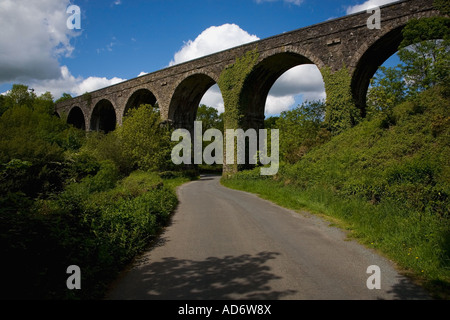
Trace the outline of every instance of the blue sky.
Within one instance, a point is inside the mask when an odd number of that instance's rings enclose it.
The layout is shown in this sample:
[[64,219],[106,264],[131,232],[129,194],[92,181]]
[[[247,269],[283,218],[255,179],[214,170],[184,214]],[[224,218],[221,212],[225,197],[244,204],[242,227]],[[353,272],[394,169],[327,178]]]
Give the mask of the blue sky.
[[[371,5],[382,5],[393,0],[325,0],[321,1],[307,0],[152,0],[39,0],[0,0],[0,78],[0,93],[9,90],[14,82],[27,84],[39,93],[50,91],[56,99],[64,92],[70,92],[73,96],[136,77],[140,74],[156,71],[175,63],[223,49],[221,46],[233,46],[257,39],[261,39],[342,16],[352,12],[365,9]],[[324,98],[320,75],[315,70],[306,69],[293,71],[280,81],[270,98],[270,114],[276,114],[298,104],[304,99]],[[81,30],[69,30],[65,24],[69,16],[65,9],[71,4],[79,6],[81,10]],[[220,109],[220,92],[214,87],[203,101]],[[305,74],[314,79],[299,80],[296,88],[297,79]]]

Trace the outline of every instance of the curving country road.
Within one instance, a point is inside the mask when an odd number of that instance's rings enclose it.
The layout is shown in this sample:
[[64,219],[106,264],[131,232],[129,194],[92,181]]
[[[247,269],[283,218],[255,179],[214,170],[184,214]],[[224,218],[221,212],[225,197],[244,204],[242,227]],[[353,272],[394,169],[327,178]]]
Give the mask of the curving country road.
[[[298,213],[280,207],[251,194],[228,189],[220,185],[220,177],[203,175],[200,180],[186,184],[178,189],[180,204],[171,224],[165,231],[157,243],[137,260],[118,280],[108,294],[106,299],[117,300],[292,300],[344,300],[395,299],[429,299],[424,291],[399,274],[392,263],[353,241],[348,241],[344,233],[318,218],[307,213]],[[367,272],[368,267],[373,265],[379,266],[381,270],[381,290],[368,290],[367,281],[370,276]]]

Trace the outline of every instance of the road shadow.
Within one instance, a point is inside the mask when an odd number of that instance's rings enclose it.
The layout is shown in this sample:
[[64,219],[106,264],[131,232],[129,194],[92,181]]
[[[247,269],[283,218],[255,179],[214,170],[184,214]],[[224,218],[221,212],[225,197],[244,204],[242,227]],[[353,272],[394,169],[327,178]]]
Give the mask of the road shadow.
[[201,261],[172,258],[165,258],[161,261],[150,263],[137,269],[133,270],[133,279],[139,279],[129,289],[123,288],[116,288],[117,296],[112,295],[107,299],[116,300],[234,300],[238,298],[248,300],[277,300],[297,292],[292,290],[274,291],[270,285],[270,281],[281,278],[272,273],[270,267],[265,265],[267,261],[275,259],[280,254],[271,252],[263,252],[255,255],[227,256],[223,258],[211,257]]
[[432,300],[431,296],[421,287],[417,285],[410,280],[406,278],[401,277],[397,284],[393,285],[392,289],[386,292],[393,295],[392,300]]

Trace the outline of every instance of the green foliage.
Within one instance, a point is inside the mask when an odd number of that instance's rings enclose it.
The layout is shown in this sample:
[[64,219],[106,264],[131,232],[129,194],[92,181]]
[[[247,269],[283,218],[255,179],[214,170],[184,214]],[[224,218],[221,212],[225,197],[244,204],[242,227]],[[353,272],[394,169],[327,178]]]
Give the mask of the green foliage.
[[224,116],[224,120],[225,128],[230,129],[234,129],[238,128],[242,119],[242,107],[241,94],[245,81],[250,73],[253,69],[259,57],[259,54],[255,48],[254,50],[247,52],[241,57],[236,59],[236,62],[225,69],[220,76],[218,83],[221,90],[226,109]]
[[412,93],[423,91],[434,86],[448,84],[450,80],[450,56],[449,52],[450,46],[450,18],[440,17],[435,17],[416,20],[411,20],[403,30],[403,35],[404,39],[400,47],[399,56],[402,61],[405,65],[402,69],[404,76],[409,88]]
[[324,80],[327,96],[327,108],[325,121],[328,129],[334,136],[356,125],[361,119],[361,111],[357,109],[352,97],[351,88],[351,76],[348,68],[344,66],[344,67],[334,73],[330,68],[326,67],[321,70]]
[[402,32],[403,36],[403,40],[399,48],[399,49],[403,49],[411,45],[434,39],[437,40],[439,39],[448,41],[450,36],[450,18],[444,17],[434,17],[432,18],[428,18],[416,19],[410,20],[403,30]]
[[[450,59],[448,38],[449,34],[449,18],[429,18],[417,20],[411,20],[403,30],[404,40],[400,47],[399,56],[402,63],[392,68],[381,67],[373,79],[368,94],[367,112],[369,116],[380,114],[385,118],[381,125],[386,128],[396,123],[392,113],[393,109],[403,101],[415,99],[417,94],[438,85],[447,86],[450,80]],[[431,39],[442,39],[440,40],[429,40]]]
[[4,96],[0,94],[0,118],[1,116],[7,109],[6,100],[5,96]]
[[265,118],[264,124],[264,128],[269,130],[272,129],[277,129],[277,124],[276,124],[280,117],[273,117],[273,116],[266,119]]
[[[256,49],[247,52],[241,57],[236,59],[235,63],[228,66],[226,68],[221,74],[218,83],[221,90],[225,106],[224,121],[224,129],[234,129],[243,128],[242,124],[244,113],[242,109],[245,105],[245,103],[242,99],[241,94],[246,80],[255,66],[259,57],[259,54]],[[238,171],[238,166],[235,162],[234,164],[226,164],[223,168],[231,174]]]
[[450,13],[450,3],[447,1],[449,0],[434,0],[434,6],[440,10],[442,14],[449,15]]
[[55,104],[68,100],[72,99],[72,96],[71,95],[67,93],[63,93],[61,97],[57,100],[56,99]]
[[164,171],[172,169],[173,165],[170,158],[172,146],[170,129],[161,124],[160,114],[158,110],[149,105],[144,105],[135,109],[131,109],[127,116],[124,118],[123,125],[116,130],[107,134],[99,132],[92,132],[88,134],[87,140],[81,149],[83,153],[91,155],[99,161],[112,160],[123,175],[127,175],[134,171],[139,169],[144,171],[151,170],[155,171],[160,170]]
[[[32,198],[38,196],[45,198],[62,189],[70,171],[71,164],[66,161],[65,153],[73,151],[80,147],[84,135],[53,115],[54,107],[51,94],[46,93],[38,97],[25,86],[21,85],[14,85],[12,89],[4,98],[7,107],[0,118],[0,134],[2,138],[0,142],[0,189],[6,193],[13,196],[16,192],[20,192]],[[14,163],[27,163],[26,167],[13,166]],[[6,196],[5,201],[9,201]]]
[[82,99],[86,102],[87,102],[87,103],[89,107],[92,103],[92,97],[91,93],[87,92],[86,92],[82,95]]
[[217,129],[221,131],[222,132],[224,131],[223,114],[219,114],[217,110],[215,108],[204,105],[200,105],[197,111],[197,114],[196,121],[201,121],[203,125],[203,133],[209,129]]
[[315,101],[311,102],[306,102],[294,109],[289,111],[282,112],[279,118],[274,126],[280,130],[280,153],[281,159],[289,163],[294,163],[301,159],[310,149],[326,141],[329,134],[323,127],[326,107],[325,103],[321,101]]
[[31,108],[33,102],[36,97],[33,90],[29,89],[28,86],[19,84],[14,84],[11,89],[6,95],[9,101],[8,100],[10,108],[11,107],[15,105],[16,106],[27,106]]
[[[202,121],[202,136],[208,129],[215,129],[220,130],[223,134],[224,130],[224,114],[219,114],[217,109],[204,105],[200,105],[197,111],[196,121]],[[205,164],[201,164],[196,167],[202,172],[221,173],[223,168],[222,165],[218,164],[209,165]],[[203,141],[203,150],[212,142]]]
[[147,105],[143,105],[136,109],[132,109],[124,120],[123,125],[116,131],[123,149],[123,156],[131,161],[132,169],[151,170],[166,170],[172,167],[172,164],[170,156],[172,147],[171,140],[171,133],[169,129],[162,125],[159,111],[151,106]]
[[394,106],[398,105],[406,99],[406,84],[403,80],[403,75],[402,71],[399,67],[395,68],[391,68],[381,67],[375,76],[371,81],[371,86],[369,89],[367,99],[367,115],[370,116],[377,113],[383,113],[387,115],[390,115]]
[[86,141],[81,148],[81,153],[85,156],[94,158],[97,162],[106,161],[113,161],[122,174],[126,175],[132,171],[132,162],[130,158],[125,157],[121,141],[120,141],[117,130],[106,134],[99,132],[89,132],[87,135]]
[[[124,265],[146,246],[168,220],[177,203],[175,187],[189,179],[173,174],[173,178],[162,179],[158,173],[143,171],[130,172],[140,167],[144,170],[166,168],[165,160],[170,156],[169,148],[170,138],[168,129],[161,126],[159,113],[151,107],[145,106],[135,110],[125,119],[123,128],[109,134],[91,133],[86,138],[86,133],[71,126],[53,115],[54,107],[52,94],[46,93],[38,97],[25,86],[15,85],[7,95],[0,97],[0,204],[0,233],[5,270],[9,277],[2,284],[4,296],[10,299],[68,299],[101,298],[106,285]],[[83,291],[70,293],[65,286],[67,265],[80,265],[83,271]]]
[[[0,215],[0,232],[4,237],[5,251],[4,259],[9,259],[6,267],[9,277],[4,282],[5,296],[12,298],[49,299],[83,299],[102,298],[106,286],[133,257],[148,245],[150,241],[167,222],[170,215],[178,204],[174,188],[165,187],[157,174],[138,172],[116,183],[111,164],[105,164],[98,174],[79,183],[74,184],[54,200],[36,203],[19,215],[12,212]],[[83,290],[76,292],[69,292],[65,287],[66,275],[64,271],[72,263],[83,267]],[[105,187],[104,182],[118,185],[110,190]]]

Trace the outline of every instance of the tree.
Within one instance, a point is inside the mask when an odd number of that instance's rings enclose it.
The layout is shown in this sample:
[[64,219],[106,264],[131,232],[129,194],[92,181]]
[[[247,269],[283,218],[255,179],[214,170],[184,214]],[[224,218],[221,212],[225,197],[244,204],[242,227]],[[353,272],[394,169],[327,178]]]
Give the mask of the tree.
[[371,87],[369,88],[367,100],[367,113],[370,117],[371,114],[380,112],[385,113],[389,113],[393,107],[405,100],[406,94],[406,84],[403,80],[401,65],[394,68],[381,67],[374,77],[371,81]]
[[399,48],[398,55],[402,63],[397,66],[389,68],[381,67],[372,80],[368,93],[367,102],[369,115],[374,113],[381,112],[388,116],[394,107],[406,99],[411,99],[421,92],[438,85],[448,86],[450,82],[450,56],[449,52],[450,46],[450,32],[449,23],[450,19],[446,18],[427,18],[423,19],[410,21],[404,29],[403,34],[404,39]]
[[280,117],[270,117],[266,119],[265,118],[264,125],[265,129],[277,129],[276,124],[279,118]]
[[217,129],[223,132],[224,128],[223,119],[222,113],[220,116],[217,109],[204,105],[200,105],[197,111],[197,114],[196,121],[201,121],[203,126],[203,134],[206,130],[211,129]]
[[0,118],[1,116],[7,109],[6,103],[6,99],[5,96],[4,96],[0,94]]
[[275,127],[280,130],[280,154],[283,160],[292,163],[296,162],[309,150],[313,147],[323,142],[329,138],[329,132],[322,127],[324,123],[326,104],[322,101],[313,101],[311,102],[306,102],[294,109],[289,111],[282,112],[276,123]]
[[403,31],[404,40],[400,46],[399,56],[403,64],[402,70],[407,84],[409,93],[413,95],[437,85],[445,85],[449,83],[450,79],[450,18],[437,17],[410,21]]
[[11,89],[6,95],[10,100],[10,105],[25,105],[29,107],[31,107],[33,102],[36,97],[36,96],[33,89],[29,89],[29,87],[25,85],[18,84],[14,84]]
[[45,92],[45,93],[38,97],[34,99],[33,108],[34,108],[48,114],[53,115],[55,111],[55,105],[54,103],[52,94],[49,92]]
[[72,97],[71,95],[67,93],[63,93],[61,97],[58,99],[57,99],[55,103],[59,103],[73,98]]
[[130,110],[121,127],[111,134],[116,134],[119,140],[123,151],[123,156],[131,161],[132,169],[151,170],[159,171],[166,170],[171,167],[171,151],[172,147],[170,130],[166,127],[162,125],[161,119],[159,111],[150,105],[141,105],[139,108]]
[[11,91],[2,99],[6,104],[0,117],[0,176],[0,188],[2,195],[11,193],[20,192],[33,197],[39,194],[43,196],[61,188],[66,175],[65,151],[80,145],[74,143],[78,133],[62,120],[53,116],[53,101],[50,93],[46,93],[38,97],[24,85],[14,85]]

